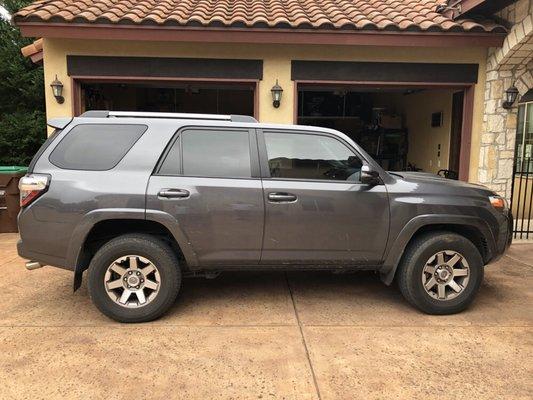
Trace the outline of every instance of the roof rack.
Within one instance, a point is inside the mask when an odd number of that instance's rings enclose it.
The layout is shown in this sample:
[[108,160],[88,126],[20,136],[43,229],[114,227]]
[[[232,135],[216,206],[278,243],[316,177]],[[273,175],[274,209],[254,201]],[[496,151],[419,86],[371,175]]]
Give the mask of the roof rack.
[[150,112],[139,112],[119,111],[97,110],[90,110],[92,111],[87,111],[80,115],[80,117],[87,118],[154,118],[177,119],[211,120],[238,122],[257,123],[258,121],[254,117],[243,115],[232,115],[210,114],[180,113]]

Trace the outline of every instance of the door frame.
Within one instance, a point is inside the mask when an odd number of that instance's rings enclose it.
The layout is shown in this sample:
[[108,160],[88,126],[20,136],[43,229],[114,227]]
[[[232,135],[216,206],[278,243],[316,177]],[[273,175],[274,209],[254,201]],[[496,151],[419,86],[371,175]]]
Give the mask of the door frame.
[[452,89],[463,90],[464,94],[463,107],[463,113],[461,129],[461,134],[459,158],[459,179],[465,181],[469,181],[470,157],[472,138],[472,130],[474,103],[474,83],[434,82],[411,82],[369,81],[344,81],[322,80],[294,80],[293,101],[293,123],[297,125],[298,115],[298,93],[299,87],[306,86],[306,87],[319,86],[353,87],[356,86],[362,89],[369,88],[395,88],[401,86],[409,86],[410,88],[431,89]]
[[460,152],[461,136],[464,100],[464,91],[459,91],[453,92],[452,97],[451,124],[449,155],[448,169],[458,171],[460,163]]
[[150,82],[165,83],[176,82],[196,84],[230,84],[251,86],[253,90],[253,105],[254,113],[253,117],[258,120],[259,118],[259,95],[258,91],[259,85],[259,79],[240,79],[208,78],[197,78],[167,77],[163,78],[157,77],[135,76],[99,76],[71,75],[72,99],[72,116],[80,116],[82,108],[81,99],[81,83],[121,83],[128,84],[150,81]]

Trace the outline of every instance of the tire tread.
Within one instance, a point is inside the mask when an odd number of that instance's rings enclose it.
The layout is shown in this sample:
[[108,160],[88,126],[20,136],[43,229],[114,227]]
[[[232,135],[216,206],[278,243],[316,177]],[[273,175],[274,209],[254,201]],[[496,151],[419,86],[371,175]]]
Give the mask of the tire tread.
[[[428,314],[439,315],[455,314],[464,310],[473,300],[480,286],[483,276],[483,263],[482,258],[478,250],[470,240],[463,236],[453,232],[445,231],[435,231],[422,234],[414,238],[409,244],[401,260],[396,274],[398,287],[404,298],[414,307]],[[461,301],[441,305],[437,306],[429,301],[424,301],[417,287],[416,280],[421,278],[414,270],[420,262],[427,262],[420,259],[422,251],[438,242],[449,243],[459,243],[469,249],[468,261],[472,269],[478,267],[480,268],[477,275],[478,279],[472,283],[474,286],[468,297]],[[429,296],[424,292],[424,296]]]
[[[96,253],[91,261],[88,271],[88,280],[89,294],[93,302],[102,313],[117,321],[126,323],[147,322],[156,319],[165,313],[174,303],[178,294],[181,284],[181,273],[177,256],[170,246],[161,239],[149,234],[133,233],[123,235],[113,239],[103,245]],[[99,276],[97,270],[108,254],[118,251],[123,248],[133,246],[151,248],[151,251],[159,257],[163,259],[163,263],[170,265],[174,265],[177,273],[172,273],[166,277],[172,280],[169,282],[170,292],[164,294],[164,301],[154,309],[147,313],[136,315],[126,315],[132,312],[118,313],[108,306],[107,302],[101,298],[97,288]],[[143,310],[142,307],[137,310]]]

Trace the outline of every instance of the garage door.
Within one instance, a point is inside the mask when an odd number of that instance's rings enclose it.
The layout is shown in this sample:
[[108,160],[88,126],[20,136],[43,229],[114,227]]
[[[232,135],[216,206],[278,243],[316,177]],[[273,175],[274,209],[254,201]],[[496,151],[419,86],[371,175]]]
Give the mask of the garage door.
[[235,59],[206,59],[151,57],[76,56],[67,56],[67,72],[75,83],[75,112],[79,114],[87,110],[96,109],[135,111],[190,112],[236,114],[257,116],[256,97],[257,83],[262,79],[263,69],[262,60]]
[[91,110],[138,111],[163,112],[210,113],[219,114],[237,114],[254,116],[255,85],[243,83],[223,84],[188,82],[116,82],[80,81],[80,112]]

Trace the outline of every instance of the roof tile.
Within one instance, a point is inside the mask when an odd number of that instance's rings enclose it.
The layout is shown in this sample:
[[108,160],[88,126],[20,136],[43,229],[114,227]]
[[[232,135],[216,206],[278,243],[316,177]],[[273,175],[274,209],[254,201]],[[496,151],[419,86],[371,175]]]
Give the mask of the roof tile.
[[175,25],[184,26],[191,25],[232,27],[232,26],[297,28],[394,30],[445,31],[505,32],[505,28],[491,21],[453,20],[436,12],[436,7],[443,0],[137,0],[39,0],[20,10],[15,16],[15,22],[84,23],[102,23]]

